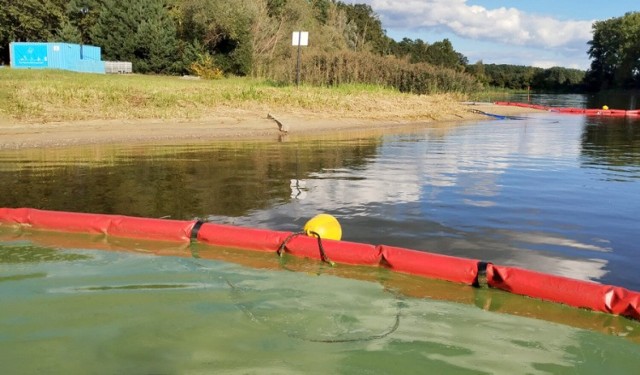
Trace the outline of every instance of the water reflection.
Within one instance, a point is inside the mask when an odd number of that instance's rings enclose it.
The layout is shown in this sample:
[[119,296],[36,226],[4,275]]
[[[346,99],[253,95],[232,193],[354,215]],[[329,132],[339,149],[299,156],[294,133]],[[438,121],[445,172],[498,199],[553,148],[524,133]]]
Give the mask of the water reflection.
[[596,108],[601,108],[605,105],[612,109],[634,110],[640,108],[640,91],[603,91],[603,92],[587,94],[565,94],[561,95],[545,93],[517,94],[509,96],[506,100],[511,101],[536,104],[553,107]]
[[600,108],[604,105],[608,105],[611,108],[629,110],[634,110],[640,108],[640,103],[637,98],[640,97],[640,91],[605,91],[593,94],[587,96],[587,103],[586,101],[587,108]]
[[580,168],[583,152],[581,145],[583,117],[561,117],[561,124],[555,114],[543,114],[524,121],[507,123],[491,122],[460,127],[446,136],[426,130],[421,135],[388,137],[375,155],[363,168],[348,170],[325,169],[291,185],[291,194],[296,200],[264,211],[257,210],[244,217],[233,220],[236,224],[255,225],[282,223],[282,229],[295,230],[313,213],[327,211],[337,214],[346,226],[345,236],[352,240],[402,246],[488,260],[586,280],[610,280],[638,289],[639,279],[616,269],[612,276],[610,261],[633,250],[628,241],[636,236],[631,231],[633,205],[629,206],[627,191],[619,191],[619,196],[602,199],[599,175],[585,174]]
[[175,219],[189,219],[213,214],[240,216],[253,209],[263,208],[289,199],[288,181],[293,178],[302,178],[312,172],[328,168],[357,168],[376,151],[379,141],[374,138],[361,141],[355,139],[347,144],[309,142],[301,145],[240,143],[218,144],[208,148],[172,147],[151,148],[135,147],[121,149],[98,146],[69,154],[64,150],[28,150],[21,153],[6,152],[0,155],[0,206],[7,207],[21,206],[71,211],[125,214],[148,217],[171,217]]
[[285,143],[223,143],[210,145],[161,147],[88,148],[71,152],[65,150],[9,152],[0,153],[0,206],[25,207],[183,219],[201,218],[226,223],[298,231],[307,219],[322,211],[332,213],[341,220],[346,240],[408,247],[508,264],[588,280],[602,281],[640,290],[640,280],[633,270],[640,267],[636,252],[639,181],[639,132],[632,124],[585,121],[585,117],[546,113],[529,115],[522,121],[487,121],[425,128],[406,134],[341,139],[303,140],[290,139]]
[[624,182],[637,180],[640,176],[640,119],[610,118],[590,117],[585,119],[585,129],[582,138],[582,163],[584,167],[604,170],[603,177],[611,180]]
[[[590,96],[583,94],[568,94],[560,95],[534,92],[529,94],[516,94],[512,95],[507,99],[509,101],[535,104],[552,107],[563,107],[586,108],[601,108],[603,104],[597,105],[590,101]],[[612,106],[611,108],[616,108]]]

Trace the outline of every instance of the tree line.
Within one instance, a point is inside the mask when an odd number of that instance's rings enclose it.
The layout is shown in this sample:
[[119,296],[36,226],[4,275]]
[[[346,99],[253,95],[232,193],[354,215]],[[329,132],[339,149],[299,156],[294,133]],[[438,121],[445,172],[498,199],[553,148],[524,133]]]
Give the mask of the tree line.
[[295,65],[295,49],[291,45],[291,31],[303,30],[310,33],[310,43],[304,50],[304,58],[314,64],[304,67],[311,76],[304,77],[315,84],[327,84],[361,82],[387,85],[411,92],[424,93],[444,90],[469,91],[488,86],[522,89],[578,91],[588,87],[637,87],[640,81],[640,13],[630,13],[621,18],[596,22],[589,52],[593,62],[588,72],[558,67],[547,69],[510,65],[483,64],[481,60],[471,65],[465,56],[454,49],[450,41],[446,39],[432,43],[406,38],[398,42],[387,36],[378,16],[367,4],[349,4],[335,0],[128,0],[0,0],[0,63],[9,63],[9,43],[13,41],[55,41],[96,45],[102,47],[103,60],[132,61],[135,72],[162,74],[203,74],[213,78],[225,74],[260,77],[291,84],[291,67]]
[[[96,45],[101,47],[103,59],[109,61],[132,61],[136,73],[187,74],[197,72],[213,78],[225,74],[260,77],[280,81],[290,80],[291,60],[295,58],[295,50],[291,45],[291,31],[309,31],[311,42],[305,49],[305,58],[317,62],[307,69],[317,73],[311,80],[320,84],[344,83],[370,81],[420,93],[452,89],[468,92],[477,88],[477,80],[464,72],[464,61],[447,40],[423,47],[426,51],[417,59],[410,57],[406,42],[397,43],[386,35],[379,18],[368,4],[347,4],[337,0],[131,0],[127,1],[113,0],[0,0],[0,62],[7,63],[9,59],[8,44],[13,41],[55,41]],[[385,73],[377,76],[368,73],[375,70],[374,60]],[[443,84],[442,80],[458,80],[460,84]],[[321,82],[320,77],[332,77],[332,81]]]
[[559,67],[553,67],[546,69],[536,67],[504,64],[484,64],[480,61],[467,67],[467,72],[473,75],[484,84],[493,87],[517,90],[527,90],[565,92],[579,92],[585,89],[584,83],[585,71],[575,69]]
[[134,61],[139,72],[168,73],[185,73],[191,63],[202,55],[211,54],[223,71],[240,75],[250,74],[254,68],[259,71],[261,66],[290,54],[288,35],[295,29],[310,30],[313,38],[310,48],[314,51],[340,51],[369,52],[381,55],[394,55],[400,58],[406,57],[413,63],[425,62],[433,65],[460,68],[466,64],[466,58],[456,51],[447,39],[430,45],[420,40],[413,41],[406,38],[399,43],[388,37],[378,17],[367,4],[348,4],[332,0],[237,0],[233,1],[199,0],[134,0],[126,2],[114,0],[25,0],[17,3],[10,0],[0,0],[0,62],[7,63],[9,57],[8,44],[13,41],[55,41],[101,45],[105,59]]

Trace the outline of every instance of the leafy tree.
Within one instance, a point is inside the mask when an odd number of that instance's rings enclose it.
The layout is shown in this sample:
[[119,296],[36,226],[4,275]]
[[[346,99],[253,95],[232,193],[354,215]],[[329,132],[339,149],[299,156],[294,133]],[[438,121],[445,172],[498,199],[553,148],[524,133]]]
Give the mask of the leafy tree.
[[[286,1],[282,1],[278,5],[277,11],[274,11],[273,5],[273,1],[257,0],[247,3],[247,11],[250,21],[250,48],[251,55],[248,60],[252,64],[243,69],[246,74],[251,70],[254,74],[260,72],[264,66],[269,64],[273,61],[282,42],[286,40],[290,32],[289,23],[296,13],[291,11]],[[245,48],[243,51],[248,52]]]
[[313,34],[313,42],[309,49],[314,50],[320,50],[326,52],[333,52],[342,51],[355,48],[357,37],[357,28],[353,22],[349,23],[346,13],[342,10],[333,2],[328,2],[326,13],[326,19],[321,24],[319,21],[317,27],[312,27],[311,31]]
[[398,57],[408,57],[410,62],[415,63],[423,62],[427,62],[429,57],[428,54],[429,44],[425,42],[420,39],[412,40],[409,38],[403,38],[401,42],[393,43],[390,49],[391,53]]
[[468,63],[468,59],[462,54],[454,50],[451,42],[447,39],[429,44],[420,39],[412,40],[408,38],[404,38],[399,42],[392,41],[388,51],[397,57],[406,58],[412,63],[428,63],[432,65],[446,67],[463,71]]
[[369,49],[374,52],[381,53],[385,52],[388,48],[389,40],[386,36],[380,20],[378,16],[368,4],[346,4],[341,2],[337,2],[337,7],[345,12],[349,21],[352,25],[352,30],[355,30],[355,41],[353,49],[357,51],[361,51]]
[[280,16],[284,12],[284,8],[287,2],[287,0],[267,0],[268,14],[269,17]]
[[488,84],[489,79],[487,77],[484,64],[482,60],[478,60],[475,64],[466,66],[466,72],[474,76],[478,81],[484,85],[484,84]]
[[[204,49],[214,57],[216,64],[226,72],[241,75],[250,74],[252,66],[252,43],[251,34],[252,14],[251,9],[255,6],[248,0],[237,0],[232,2],[221,0],[184,0],[182,7],[182,18],[183,22],[179,30],[179,34],[183,40],[196,40],[200,41]],[[281,5],[272,1],[270,11],[276,14],[284,10],[277,8]]]
[[587,43],[591,46],[587,52],[593,61],[585,79],[588,86],[593,89],[618,88],[640,88],[640,12],[629,12],[622,17],[594,22],[593,27],[593,39]]
[[426,62],[438,66],[442,66],[451,68],[464,67],[468,62],[466,58],[461,54],[455,51],[451,43],[447,38],[442,41],[436,42],[429,46],[426,52]]
[[324,25],[328,21],[330,9],[332,4],[330,0],[309,0],[311,1],[317,21]]
[[9,63],[9,43],[14,42],[40,42],[53,40],[56,34],[56,30],[60,28],[65,18],[64,13],[64,0],[23,0],[19,1],[11,0],[0,0],[0,63]]

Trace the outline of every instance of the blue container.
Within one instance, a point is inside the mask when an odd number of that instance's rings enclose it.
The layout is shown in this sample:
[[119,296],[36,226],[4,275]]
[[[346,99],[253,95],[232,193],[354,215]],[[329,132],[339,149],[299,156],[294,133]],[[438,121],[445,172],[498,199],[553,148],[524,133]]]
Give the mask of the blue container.
[[69,70],[78,72],[97,73],[105,74],[105,68],[104,63],[101,59],[101,48],[95,46],[64,43],[46,43],[16,42],[10,44],[10,58],[11,66],[15,68],[42,69],[56,69]]

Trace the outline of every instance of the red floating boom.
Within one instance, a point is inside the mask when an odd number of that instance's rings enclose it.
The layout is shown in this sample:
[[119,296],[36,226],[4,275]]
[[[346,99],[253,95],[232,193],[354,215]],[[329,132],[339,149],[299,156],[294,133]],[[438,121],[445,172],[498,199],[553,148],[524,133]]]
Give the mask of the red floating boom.
[[[335,262],[355,265],[378,266],[382,260],[382,256],[379,249],[375,246],[368,244],[355,243],[346,241],[322,240],[323,247],[328,258]],[[321,258],[318,248],[318,241],[316,237],[301,236],[297,236],[290,241],[286,246],[287,251],[295,256],[311,258],[320,260]]]
[[588,116],[597,116],[620,117],[627,117],[636,118],[640,117],[640,110],[627,110],[605,109],[589,109],[577,108],[555,107],[544,106],[535,104],[502,101],[498,101],[493,104],[504,106],[515,106],[524,108],[528,108],[552,112],[571,114],[580,114]]
[[[512,267],[501,266],[480,261],[382,245],[378,246],[344,241],[322,240],[326,257],[336,262],[345,264],[386,267],[399,272],[471,285],[477,285],[479,276],[486,266],[487,284],[491,287],[522,295],[582,308],[624,316],[640,320],[640,293],[619,287],[578,280]],[[26,208],[0,208],[0,225],[20,225],[46,230],[100,234],[132,238],[181,242],[197,241],[205,244],[275,253],[293,233],[198,222],[141,218],[127,216],[48,211]],[[295,235],[286,243],[285,250],[295,256],[321,259],[317,238]]]
[[84,213],[49,211],[25,208],[14,209],[6,208],[0,208],[0,223],[11,223],[24,225],[46,230],[111,235],[121,237],[168,241],[189,241],[191,232],[197,221],[183,221],[132,217],[117,215],[108,215]]
[[390,268],[396,271],[444,280],[472,285],[477,283],[478,275],[478,260],[474,260],[454,257],[438,254],[387,246],[380,246],[383,259],[386,261]]
[[291,234],[287,232],[281,232],[259,229],[246,228],[220,224],[204,223],[197,234],[197,241],[207,244],[212,245],[245,249],[268,252],[276,252],[283,241]]

